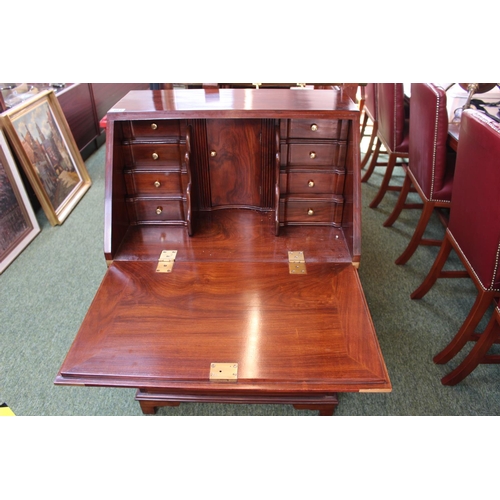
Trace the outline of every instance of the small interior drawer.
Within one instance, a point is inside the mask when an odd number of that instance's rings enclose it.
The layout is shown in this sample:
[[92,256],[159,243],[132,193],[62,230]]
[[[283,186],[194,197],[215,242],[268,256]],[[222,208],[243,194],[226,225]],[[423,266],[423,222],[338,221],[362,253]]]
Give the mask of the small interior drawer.
[[180,168],[182,161],[182,154],[180,144],[156,144],[148,143],[146,144],[137,144],[123,145],[123,149],[125,164],[130,167],[140,168],[142,167],[155,168],[176,165]]
[[141,171],[126,171],[125,178],[128,195],[142,195],[159,196],[176,194],[179,195],[186,192],[187,182],[187,173],[179,171],[174,171],[170,172],[164,171],[145,172]]
[[345,177],[344,172],[338,171],[323,172],[311,169],[310,171],[282,171],[280,174],[280,192],[284,194],[307,194],[311,195],[322,194],[336,194],[340,195],[343,193]]
[[338,227],[341,227],[343,208],[343,197],[315,199],[285,197],[280,200],[280,222],[285,224],[326,224]]
[[132,224],[150,224],[172,222],[181,222],[185,221],[184,200],[180,198],[176,199],[167,199],[163,198],[149,199],[140,199],[136,198],[127,200],[127,207],[129,216]]
[[332,139],[337,137],[338,121],[336,120],[324,120],[320,119],[316,120],[312,119],[307,120],[293,119],[289,121],[288,137],[291,138],[316,139]]
[[288,165],[304,165],[319,166],[334,165],[335,154],[337,150],[337,143],[331,143],[321,144],[313,143],[309,143],[305,144],[290,144],[288,150]]
[[179,139],[181,136],[181,120],[133,120],[135,121],[124,122],[122,126],[124,139],[129,140],[138,140],[143,139],[152,140]]

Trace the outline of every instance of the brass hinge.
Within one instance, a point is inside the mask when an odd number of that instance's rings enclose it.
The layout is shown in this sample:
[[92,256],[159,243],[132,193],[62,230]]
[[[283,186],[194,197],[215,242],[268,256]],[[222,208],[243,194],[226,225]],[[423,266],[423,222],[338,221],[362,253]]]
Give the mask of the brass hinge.
[[303,251],[288,251],[289,270],[290,274],[307,274],[305,260]]
[[175,260],[177,254],[177,250],[163,250],[158,260],[158,264],[155,272],[164,273],[169,273],[172,271]]
[[210,365],[209,380],[214,381],[224,382],[237,381],[238,369],[238,363],[211,363]]

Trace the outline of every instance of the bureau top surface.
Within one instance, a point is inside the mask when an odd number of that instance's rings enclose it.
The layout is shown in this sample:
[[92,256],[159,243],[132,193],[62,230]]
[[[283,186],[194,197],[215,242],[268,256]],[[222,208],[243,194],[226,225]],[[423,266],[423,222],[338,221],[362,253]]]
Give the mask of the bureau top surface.
[[174,90],[142,91],[131,91],[108,111],[108,120],[133,119],[147,118],[153,113],[159,118],[219,118],[223,117],[234,118],[270,118],[323,117],[353,118],[359,111],[351,99],[342,90],[328,90],[254,89],[172,89]]

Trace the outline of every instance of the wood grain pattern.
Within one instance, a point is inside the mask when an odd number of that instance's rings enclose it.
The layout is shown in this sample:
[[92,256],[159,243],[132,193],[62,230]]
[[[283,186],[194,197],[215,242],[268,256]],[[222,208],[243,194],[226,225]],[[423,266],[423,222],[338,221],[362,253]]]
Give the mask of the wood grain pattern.
[[211,389],[221,384],[208,381],[210,362],[238,362],[238,383],[223,386],[226,391],[266,390],[304,392],[358,391],[362,389],[386,389],[389,385],[374,331],[367,314],[365,301],[356,279],[356,270],[350,265],[309,264],[306,276],[289,275],[286,263],[247,263],[176,262],[172,274],[155,273],[156,263],[142,262],[118,262],[109,270],[96,298],[101,306],[90,311],[61,371],[58,382],[107,384],[111,386],[150,387],[153,379],[155,388]]

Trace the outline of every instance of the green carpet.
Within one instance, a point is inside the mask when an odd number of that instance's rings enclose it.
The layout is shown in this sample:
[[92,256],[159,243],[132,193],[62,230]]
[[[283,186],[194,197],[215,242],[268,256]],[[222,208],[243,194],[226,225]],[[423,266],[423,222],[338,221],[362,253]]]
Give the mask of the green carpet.
[[[61,227],[51,227],[42,211],[36,214],[43,231],[0,276],[0,401],[5,401],[17,416],[68,415],[142,415],[139,405],[134,399],[135,389],[122,389],[54,386],[53,382],[106,270],[102,247],[103,235],[104,164],[105,146],[85,161],[94,184]],[[447,365],[435,365],[431,358],[445,346],[460,326],[475,297],[475,288],[470,280],[440,280],[424,299],[414,302],[408,297],[425,276],[437,252],[437,247],[420,247],[406,266],[395,266],[394,261],[404,249],[418,220],[418,211],[406,209],[391,229],[381,225],[394,206],[397,194],[389,192],[376,210],[367,206],[375,194],[384,169],[378,168],[368,183],[362,186],[362,251],[360,276],[393,386],[392,394],[340,394],[336,415],[498,415],[500,411],[500,390],[498,366],[482,365],[456,387],[443,387],[439,380],[464,357],[464,352]],[[176,408],[160,408],[157,416],[217,415],[312,416],[317,412],[299,411],[288,405],[253,405],[193,404],[185,403]],[[444,230],[436,217],[429,227],[429,235],[442,236]],[[402,170],[396,179],[402,183]]]

